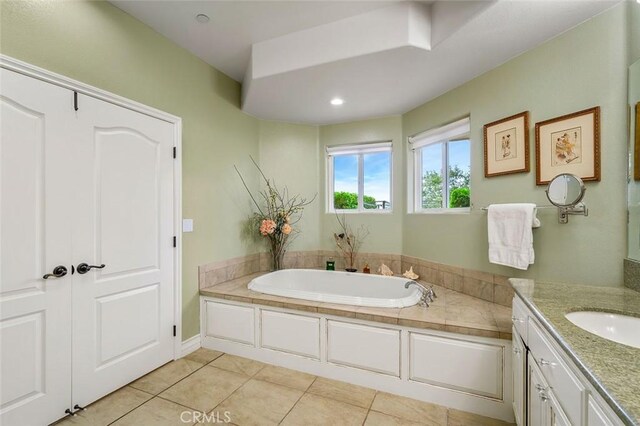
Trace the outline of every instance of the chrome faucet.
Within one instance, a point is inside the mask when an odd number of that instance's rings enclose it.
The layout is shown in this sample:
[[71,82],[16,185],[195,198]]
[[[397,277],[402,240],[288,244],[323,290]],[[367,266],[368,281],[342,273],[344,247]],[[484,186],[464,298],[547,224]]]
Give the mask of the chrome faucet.
[[437,296],[432,286],[428,288],[421,284],[415,281],[411,280],[411,281],[406,282],[404,288],[408,289],[412,284],[417,286],[421,293],[421,300],[417,303],[421,306],[429,307],[429,303],[433,301]]

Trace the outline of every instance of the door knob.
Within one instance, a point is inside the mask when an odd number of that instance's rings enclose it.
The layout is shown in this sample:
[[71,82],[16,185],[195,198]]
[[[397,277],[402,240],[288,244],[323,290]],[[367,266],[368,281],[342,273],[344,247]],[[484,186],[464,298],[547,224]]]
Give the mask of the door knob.
[[68,272],[66,267],[62,265],[58,265],[53,269],[52,273],[44,274],[43,279],[55,278],[59,278],[65,276]]
[[99,265],[100,266],[94,265],[90,265],[86,263],[80,263],[77,267],[76,269],[79,274],[85,274],[91,270],[92,269],[102,269],[107,265],[103,264]]

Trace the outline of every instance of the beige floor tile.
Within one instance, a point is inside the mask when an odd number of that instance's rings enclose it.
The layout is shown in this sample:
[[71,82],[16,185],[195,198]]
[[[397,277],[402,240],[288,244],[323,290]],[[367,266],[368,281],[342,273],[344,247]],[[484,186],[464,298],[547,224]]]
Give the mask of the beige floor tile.
[[259,372],[266,364],[257,361],[232,355],[224,354],[224,355],[212,361],[209,365],[232,372],[248,376],[252,376]]
[[200,348],[195,351],[184,357],[185,359],[203,364],[207,364],[219,357],[225,353],[219,351],[211,350],[203,348]]
[[340,401],[368,409],[371,405],[377,391],[372,389],[330,379],[318,377],[307,391],[309,393],[322,396]]
[[358,407],[338,401],[311,394],[305,394],[284,419],[281,424],[284,426],[311,426],[342,425],[346,426],[355,425],[362,425],[367,415],[367,410],[362,408]]
[[471,425],[476,426],[509,426],[513,424],[499,420],[479,415],[452,409],[448,409],[448,426],[467,426]]
[[370,409],[372,410],[411,421],[437,426],[446,425],[447,417],[447,409],[441,406],[403,397],[381,392],[378,392]]
[[78,412],[75,416],[69,417],[64,424],[101,426],[109,424],[141,405],[153,397],[151,394],[126,386],[114,392],[91,404],[83,411]]
[[225,399],[249,379],[248,376],[224,370],[209,366],[204,367],[159,395],[160,397],[200,411],[208,412]]
[[315,376],[281,367],[270,365],[268,365],[259,372],[253,378],[265,381],[290,387],[304,391],[307,390],[316,378]]
[[395,417],[385,414],[374,411],[370,411],[364,424],[364,426],[418,426],[423,425],[423,423],[415,422]]
[[246,383],[213,410],[220,413],[228,412],[232,422],[244,426],[277,425],[291,409],[302,395],[304,391],[253,379]]
[[135,388],[155,395],[163,391],[203,366],[202,364],[182,358],[176,361],[170,362],[137,380],[131,383],[130,386]]
[[172,402],[161,399],[156,397],[152,399],[115,422],[113,426],[138,426],[142,425],[165,426],[182,426],[194,423],[182,420],[191,420],[191,414],[188,409]]

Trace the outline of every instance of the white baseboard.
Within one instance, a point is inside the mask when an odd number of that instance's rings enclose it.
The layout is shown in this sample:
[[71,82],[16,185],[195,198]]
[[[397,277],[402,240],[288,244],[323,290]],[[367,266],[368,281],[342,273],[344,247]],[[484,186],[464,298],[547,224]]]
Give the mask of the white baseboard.
[[182,342],[181,347],[180,358],[181,358],[195,351],[201,347],[201,335],[196,335]]

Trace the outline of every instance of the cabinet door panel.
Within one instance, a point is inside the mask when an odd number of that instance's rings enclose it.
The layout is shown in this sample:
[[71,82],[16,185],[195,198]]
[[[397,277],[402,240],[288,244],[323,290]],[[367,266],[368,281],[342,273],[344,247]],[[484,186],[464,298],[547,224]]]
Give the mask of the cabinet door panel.
[[502,346],[418,333],[410,333],[410,380],[418,381],[487,397],[498,399],[503,398],[503,354],[504,350]]
[[513,349],[512,368],[513,402],[513,406],[516,424],[520,426],[524,425],[525,415],[525,400],[526,390],[525,386],[526,370],[526,350],[515,327],[512,328],[512,345]]
[[364,369],[398,377],[400,373],[400,332],[396,330],[328,320],[328,340],[327,349],[329,362]]

